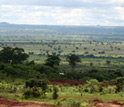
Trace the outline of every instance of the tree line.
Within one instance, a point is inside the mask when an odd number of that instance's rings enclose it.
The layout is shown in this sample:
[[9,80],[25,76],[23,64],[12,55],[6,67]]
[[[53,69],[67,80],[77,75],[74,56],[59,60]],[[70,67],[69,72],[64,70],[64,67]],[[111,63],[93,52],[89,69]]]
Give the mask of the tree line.
[[[21,64],[26,60],[28,59],[29,55],[25,53],[24,49],[16,47],[17,48],[7,47],[3,47],[3,48],[0,52],[0,61],[4,63],[15,64]],[[61,60],[59,56],[52,55],[48,55],[46,61],[45,60],[45,65],[49,66],[53,68],[56,66],[59,66]],[[81,60],[79,56],[74,54],[69,54],[66,59],[69,63],[69,64],[72,68],[74,71],[74,67],[78,64],[76,63],[81,62]]]

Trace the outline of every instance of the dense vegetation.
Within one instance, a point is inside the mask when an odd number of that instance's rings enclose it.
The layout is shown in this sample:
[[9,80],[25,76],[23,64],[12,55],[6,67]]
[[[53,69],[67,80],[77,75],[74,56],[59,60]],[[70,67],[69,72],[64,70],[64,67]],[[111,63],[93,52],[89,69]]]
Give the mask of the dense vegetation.
[[[0,66],[1,74],[4,75],[6,76],[4,77],[24,78],[26,79],[35,78],[39,78],[43,76],[41,75],[45,75],[47,78],[48,79],[58,79],[71,80],[84,81],[92,79],[96,79],[99,81],[107,80],[109,81],[117,78],[118,77],[123,77],[124,75],[123,71],[119,69],[117,70],[100,70],[94,69],[83,71],[75,71],[75,66],[79,63],[77,62],[81,62],[81,58],[77,55],[73,54],[68,55],[66,59],[69,64],[67,65],[71,67],[72,69],[72,71],[65,71],[67,70],[61,71],[58,66],[60,65],[61,59],[59,56],[49,55],[48,55],[47,59],[46,59],[44,64],[37,64],[33,61],[27,61],[25,60],[29,57],[28,56],[24,51],[22,48],[15,48],[7,47],[3,47],[3,48],[0,52],[0,60],[1,62]],[[110,63],[110,61],[105,62],[109,65]],[[63,75],[60,74],[63,73]],[[91,64],[90,66],[92,66]],[[3,76],[2,77],[3,79]]]

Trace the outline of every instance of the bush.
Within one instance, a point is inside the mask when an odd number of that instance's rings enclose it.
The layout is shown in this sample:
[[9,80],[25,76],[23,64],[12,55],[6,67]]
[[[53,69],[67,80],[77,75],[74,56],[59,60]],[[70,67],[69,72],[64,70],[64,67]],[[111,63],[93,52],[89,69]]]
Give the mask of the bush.
[[37,76],[41,77],[41,76],[40,72],[37,71],[32,69],[32,67],[23,65],[7,65],[6,63],[6,65],[2,71],[1,73],[4,74],[6,74],[7,77],[18,78],[22,78],[27,79],[32,78],[36,78]]
[[26,98],[26,99],[31,97],[32,95],[32,90],[29,88],[25,90],[23,94],[24,98]]
[[53,99],[57,99],[58,97],[58,89],[55,85],[53,88]]
[[70,102],[69,106],[74,107],[80,107],[81,105],[81,103],[80,102],[72,101],[74,100],[70,101]]
[[103,94],[114,94],[116,91],[116,86],[109,86],[111,87],[103,88],[102,93]]
[[124,77],[119,77],[115,80],[115,84],[117,88],[116,87],[116,92],[118,92],[123,91],[124,85],[123,86],[124,82]]
[[17,86],[12,85],[9,89],[8,89],[10,93],[15,93],[17,90]]
[[47,79],[37,79],[39,80],[33,79],[28,80],[30,81],[26,81],[25,86],[25,87],[29,87],[32,88],[37,87],[41,88],[43,96],[45,97],[46,95],[45,94],[48,88],[48,83],[49,83]]
[[36,65],[34,68],[34,69],[42,74],[44,73],[47,74],[51,73],[55,73],[55,70],[52,68],[46,65]]
[[0,84],[0,90],[5,90],[6,89],[8,85],[5,81],[1,81]]
[[41,93],[37,87],[33,87],[35,88],[27,88],[24,92],[23,94],[24,98],[27,98],[25,99],[35,97],[36,98],[41,96]]
[[97,81],[99,80],[93,79],[90,80],[86,82],[88,83],[84,86],[84,90],[86,90],[91,93],[98,92],[99,92],[100,88],[100,83]]

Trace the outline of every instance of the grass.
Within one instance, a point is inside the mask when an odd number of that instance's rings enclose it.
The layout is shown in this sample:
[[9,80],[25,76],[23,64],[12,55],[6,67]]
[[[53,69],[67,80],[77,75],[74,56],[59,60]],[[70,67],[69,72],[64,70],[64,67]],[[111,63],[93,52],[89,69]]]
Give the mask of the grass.
[[[21,96],[19,97],[16,97],[15,94],[9,93],[0,93],[0,96],[3,96],[10,99],[16,99],[17,101],[24,102],[38,101],[42,103],[41,104],[45,103],[48,104],[52,104],[57,105],[60,101],[60,104],[65,105],[67,105],[72,101],[80,102],[82,106],[85,106],[90,104],[91,102],[92,101],[96,99],[97,99],[101,100],[105,102],[109,102],[116,101],[114,100],[121,102],[119,103],[124,103],[124,96],[120,96],[120,94],[104,94],[106,95],[95,94],[83,93],[83,94],[82,98],[79,93],[75,93],[71,94],[73,93],[68,93],[68,95],[65,91],[64,93],[59,93],[59,98],[57,100],[53,100],[51,94],[47,93],[47,98],[34,98],[24,99],[21,97],[23,95],[19,94],[19,93],[17,94]],[[65,99],[67,100],[62,100]]]
[[[91,45],[90,42],[66,42],[62,43],[60,42],[53,44],[55,45],[52,44],[53,49],[49,47],[48,44],[51,45],[51,42],[44,42],[44,45],[38,44],[32,44],[29,42],[23,41],[25,42],[20,43],[14,42],[10,41],[12,42],[7,42],[7,45],[13,47],[13,44],[16,43],[16,46],[20,47],[25,49],[26,53],[33,52],[34,52],[34,55],[30,55],[29,59],[27,60],[31,61],[33,60],[36,62],[34,63],[43,64],[45,63],[46,55],[44,57],[43,55],[39,56],[38,54],[46,54],[46,51],[49,51],[50,55],[53,51],[54,52],[58,53],[58,51],[63,50],[61,53],[61,55],[66,55],[70,53],[72,53],[80,55],[87,55],[87,54],[83,54],[88,51],[89,53],[89,54],[93,54],[96,56],[111,56],[115,58],[119,57],[120,56],[124,57],[124,43],[120,44],[120,43],[104,42],[104,46],[100,43],[94,42],[93,41]],[[19,101],[31,101],[35,100],[47,103],[48,104],[56,104],[57,106],[57,103],[61,102],[62,105],[66,105],[70,103],[71,99],[73,101],[77,101],[81,102],[81,105],[84,106],[89,105],[91,101],[95,99],[99,99],[104,101],[106,102],[110,102],[116,100],[121,102],[122,104],[124,101],[124,97],[123,93],[113,94],[107,94],[101,95],[100,93],[92,94],[87,93],[83,92],[83,96],[80,96],[80,94],[76,88],[77,87],[64,87],[63,92],[61,91],[59,91],[59,97],[57,100],[53,100],[52,97],[52,93],[50,92],[47,93],[47,98],[44,99],[40,98],[33,98],[25,99],[22,97],[23,91],[21,92],[12,93],[6,92],[0,92],[0,96],[3,96],[7,98],[15,99]],[[88,71],[92,69],[104,70],[109,69],[109,70],[113,69],[114,70],[119,69],[123,69],[124,65],[124,59],[114,59],[90,58],[81,58],[82,62],[77,65],[75,69],[75,71]],[[59,69],[62,71],[69,71],[71,68],[66,60],[66,58],[61,57],[62,60],[60,64]],[[111,64],[106,64],[106,60],[110,60],[111,62]],[[105,51],[105,54],[98,54],[98,52],[102,52],[100,51]],[[110,46],[112,46],[114,47],[113,51],[111,51]],[[58,48],[60,45],[62,49],[58,50]],[[115,49],[115,47],[119,48],[122,50]],[[90,63],[93,63],[93,66],[90,66]],[[65,99],[66,98],[65,102],[61,100]],[[79,49],[76,49],[76,47],[79,47]],[[93,51],[93,49],[96,49],[96,51]],[[86,47],[87,47],[87,49],[83,49]],[[74,50],[76,52],[71,52]],[[56,48],[57,50],[54,49]],[[80,45],[81,43],[81,47]]]
[[[76,42],[72,40],[73,41],[67,41],[69,42],[63,41],[58,41],[54,43],[51,41],[42,41],[44,42],[38,41],[33,41],[35,42],[27,41],[1,41],[1,43],[5,43],[7,47],[8,46],[24,48],[26,53],[33,52],[34,54],[30,56],[28,60],[30,61],[34,60],[36,64],[37,63],[40,64],[44,64],[46,59],[47,55],[46,51],[49,51],[49,54],[52,54],[52,52],[56,52],[56,54],[58,54],[60,50],[60,54],[63,55],[68,55],[69,53],[73,53],[79,55],[87,55],[92,54],[96,56],[106,56],[106,57],[110,56],[114,58],[121,57],[119,56],[124,57],[124,42],[104,42],[106,41],[100,42],[101,41],[97,42],[83,41],[84,42],[78,41]],[[123,68],[124,64],[124,59],[112,59],[104,58],[106,59],[100,58],[82,58],[82,62],[77,66],[77,69],[86,69],[93,68],[102,69],[106,68],[111,69],[117,69]],[[62,68],[70,69],[69,65],[68,67],[68,62],[67,62],[65,57],[61,57],[62,60],[60,66],[61,69],[64,70],[66,70]],[[106,64],[106,61],[109,60],[111,61],[111,64],[109,65]],[[104,54],[100,54],[98,53],[103,51],[105,51],[105,53]],[[90,63],[93,63],[93,66],[91,67],[90,68]],[[85,54],[85,52],[88,52],[88,54]],[[0,51],[2,48],[3,47],[0,47]],[[76,38],[78,37],[76,36],[75,36]],[[78,49],[75,48],[78,47]],[[120,50],[117,49],[120,48]],[[95,51],[92,50],[95,49]],[[74,51],[76,52],[71,52]],[[43,44],[40,44],[41,43]],[[87,49],[84,49],[85,48]],[[44,54],[46,55],[43,55]]]
[[[23,91],[22,89],[17,91],[18,92],[13,93],[15,92],[11,93],[6,91],[2,91],[0,92],[0,96],[4,96],[5,98],[12,99],[16,99],[18,101],[22,102],[26,102],[37,101],[42,103],[51,104],[57,105],[58,104],[64,105],[68,105],[74,102],[75,102],[79,103],[78,102],[83,106],[89,105],[93,100],[98,99],[103,101],[106,102],[118,101],[122,103],[124,103],[124,96],[123,92],[111,94],[106,94],[102,95],[101,93],[96,93],[92,94],[84,92],[82,92],[82,97],[78,91],[78,88],[75,86],[65,86],[67,87],[62,86],[61,89],[58,85],[59,91],[58,93],[59,97],[57,100],[53,100],[52,97],[52,92],[47,92],[46,95],[48,97],[44,98],[40,97],[38,98],[34,98],[24,99],[23,96]],[[52,88],[52,85],[49,86]]]

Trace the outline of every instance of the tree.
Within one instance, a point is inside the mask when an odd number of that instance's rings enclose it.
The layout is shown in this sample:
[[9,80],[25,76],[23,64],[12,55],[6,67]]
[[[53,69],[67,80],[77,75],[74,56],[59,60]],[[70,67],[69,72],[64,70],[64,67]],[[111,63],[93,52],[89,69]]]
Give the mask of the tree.
[[115,84],[117,88],[116,87],[116,92],[119,92],[123,90],[124,84],[124,77],[118,77],[115,82]]
[[94,66],[93,65],[92,61],[90,64],[90,67]]
[[16,48],[18,47],[12,49],[13,52],[12,61],[13,64],[17,64],[21,63],[26,60],[29,56],[28,54],[24,53],[24,49],[20,48]]
[[12,59],[13,54],[12,49],[11,47],[3,47],[3,48],[0,52],[0,61],[4,63],[10,63]]
[[83,89],[82,85],[79,85],[78,90],[81,96],[82,96]]
[[0,61],[4,63],[18,64],[22,63],[23,61],[28,60],[26,59],[30,56],[24,52],[24,49],[20,48],[15,47],[17,48],[7,47],[3,47],[3,48],[0,52]]
[[108,61],[107,59],[106,64],[110,65],[111,61],[109,59]]
[[53,99],[57,99],[59,95],[58,94],[58,89],[55,85],[53,88]]
[[68,55],[66,59],[69,63],[69,65],[72,67],[73,71],[78,62],[82,62],[81,61],[80,57],[74,54],[69,54],[71,55]]
[[100,82],[99,84],[98,80],[94,79],[92,79],[86,82],[88,83],[85,85],[85,87],[88,91],[89,92],[91,93],[98,92],[100,88]]
[[34,69],[41,73],[42,74],[46,74],[55,73],[55,70],[49,66],[43,65],[35,65]]
[[44,98],[46,95],[45,93],[47,92],[48,86],[49,81],[46,79],[41,79],[35,80],[37,79],[32,79],[28,81],[26,81],[25,86],[26,87],[34,88],[35,87],[40,87],[42,91],[43,95]]
[[59,66],[61,60],[59,56],[49,55],[47,56],[49,57],[47,57],[45,65],[49,66],[53,68],[56,66]]

